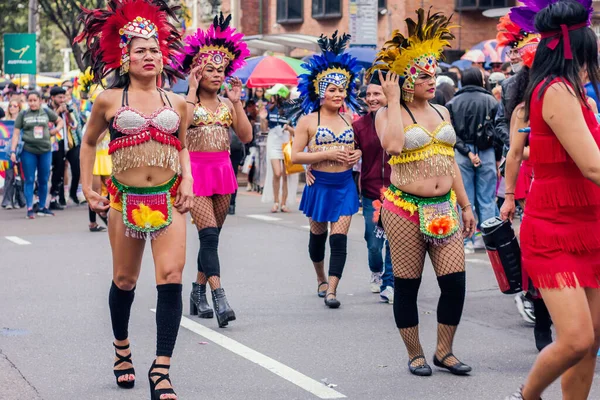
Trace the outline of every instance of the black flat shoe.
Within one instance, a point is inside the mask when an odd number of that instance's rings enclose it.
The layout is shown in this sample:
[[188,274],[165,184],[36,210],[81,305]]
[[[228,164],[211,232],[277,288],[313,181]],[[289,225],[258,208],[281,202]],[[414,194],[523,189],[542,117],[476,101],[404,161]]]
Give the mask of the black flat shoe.
[[[341,305],[341,303],[335,298],[336,294],[334,293],[328,293],[325,297],[325,298],[324,302],[326,306],[332,309],[336,309],[340,307]],[[330,298],[328,297],[332,296],[334,297]]]
[[[171,384],[169,373],[165,374],[157,372],[151,372],[155,369],[169,369],[171,365],[156,364],[156,359],[152,365],[148,373],[148,377],[150,386],[150,400],[160,400],[162,395],[167,394],[171,394],[176,395],[175,391],[171,388],[160,389],[156,389],[156,386],[161,382],[166,380]],[[159,378],[155,381],[153,381],[153,377]]]
[[[135,384],[135,380],[131,381],[119,381],[119,378],[124,375],[135,375],[135,371],[133,367],[125,369],[119,370],[113,370],[116,380],[117,385],[122,388],[127,389],[132,389]],[[130,345],[118,346],[114,343],[112,344],[115,348],[115,355],[118,359],[114,364],[114,368],[123,363],[128,363],[132,364],[131,356],[131,352],[128,356],[123,356],[117,353],[116,350],[125,350],[129,349]]]
[[425,365],[415,366],[410,365],[415,361],[419,359],[427,360],[425,359],[424,355],[418,355],[409,361],[408,365],[410,373],[417,376],[431,376],[432,374],[432,370],[430,366],[425,361]]
[[445,369],[449,371],[453,374],[462,376],[463,375],[468,375],[472,371],[471,367],[459,361],[458,363],[452,366],[448,366],[444,364],[444,361],[449,358],[453,357],[457,358],[451,353],[449,353],[440,360],[437,359],[437,356],[434,355],[433,362],[436,367]]
[[[318,291],[318,297],[323,298],[327,295],[326,294],[328,286],[328,282],[321,282],[320,284],[319,282],[317,293]],[[327,285],[327,287],[325,290],[321,291],[319,290],[323,285]]]

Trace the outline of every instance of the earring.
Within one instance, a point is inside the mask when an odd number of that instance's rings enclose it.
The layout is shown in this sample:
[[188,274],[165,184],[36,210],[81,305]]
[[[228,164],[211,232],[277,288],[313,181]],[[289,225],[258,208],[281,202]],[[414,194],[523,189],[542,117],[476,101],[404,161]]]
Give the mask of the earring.
[[161,63],[159,74],[160,75],[162,75],[164,68],[164,64]]

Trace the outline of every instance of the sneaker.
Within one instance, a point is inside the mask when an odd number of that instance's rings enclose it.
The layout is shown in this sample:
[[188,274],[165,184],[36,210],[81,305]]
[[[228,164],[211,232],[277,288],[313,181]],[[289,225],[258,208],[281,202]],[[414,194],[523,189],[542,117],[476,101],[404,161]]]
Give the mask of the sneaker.
[[55,216],[55,214],[47,208],[40,209],[37,213],[38,216],[44,216],[42,217],[53,216],[51,217]]
[[5,208],[7,210],[9,210],[13,209],[13,206],[9,204],[7,205],[2,207]]
[[391,286],[386,286],[386,287],[380,294],[381,302],[392,304],[393,304],[394,300],[394,290]]
[[465,254],[474,254],[475,252],[475,250],[473,242],[469,240],[464,246],[464,250]]
[[484,244],[482,233],[479,231],[475,233],[473,237],[473,244],[474,250],[484,250],[485,248],[485,242]]
[[50,209],[53,210],[64,210],[65,208],[65,207],[61,205],[58,201],[54,200],[50,202]]
[[535,316],[534,307],[532,301],[527,298],[524,293],[519,293],[514,298],[518,311],[524,320],[529,323],[534,324],[535,322]]
[[35,213],[33,209],[29,210],[28,210],[26,215],[26,219],[35,219]]
[[380,273],[372,272],[370,280],[370,289],[372,293],[380,293],[380,288],[382,284],[382,278],[381,280],[382,273]]

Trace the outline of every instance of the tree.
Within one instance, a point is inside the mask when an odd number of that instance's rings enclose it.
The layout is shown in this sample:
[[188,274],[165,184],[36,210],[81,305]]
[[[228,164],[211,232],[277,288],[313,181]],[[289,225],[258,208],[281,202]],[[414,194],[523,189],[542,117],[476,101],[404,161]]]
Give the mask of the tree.
[[[5,16],[0,24],[0,42],[3,47],[3,42],[2,38],[5,33],[26,33],[28,28],[28,20],[27,16],[28,14],[27,3],[22,0],[0,0],[0,15]],[[3,51],[0,51],[0,69],[3,69]]]
[[83,58],[84,51],[79,44],[73,42],[75,37],[82,31],[82,23],[78,21],[78,17],[81,12],[80,6],[90,9],[101,8],[105,6],[105,0],[83,0],[79,1],[73,0],[38,0],[44,14],[49,21],[56,25],[66,38],[73,51],[74,58],[80,70],[84,71],[86,67]]

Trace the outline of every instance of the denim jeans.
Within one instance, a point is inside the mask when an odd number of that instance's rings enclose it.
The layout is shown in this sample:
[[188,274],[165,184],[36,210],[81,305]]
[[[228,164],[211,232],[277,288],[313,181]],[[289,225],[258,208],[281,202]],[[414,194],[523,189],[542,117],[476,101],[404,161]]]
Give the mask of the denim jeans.
[[[460,169],[465,188],[469,201],[472,205],[478,219],[478,228],[487,219],[499,216],[499,211],[496,202],[497,171],[494,148],[491,148],[477,153],[481,161],[481,167],[475,168],[469,158],[456,151],[455,156],[456,160]],[[475,154],[475,145],[467,144],[470,150]]]
[[25,179],[24,189],[27,206],[27,210],[32,209],[33,205],[34,184],[37,170],[38,184],[38,190],[40,209],[46,208],[46,201],[48,193],[48,183],[50,174],[50,170],[52,162],[52,151],[40,154],[36,154],[23,150],[21,156],[21,161]]
[[[373,221],[374,208],[372,204],[374,200],[363,196],[363,214],[365,221],[365,232],[364,237],[367,243],[368,251],[368,261],[371,272],[383,272],[381,290],[383,291],[386,286],[394,287],[394,279],[390,251],[389,242],[382,238],[377,238],[375,231],[377,223]],[[383,249],[385,242],[385,262],[384,264]]]

